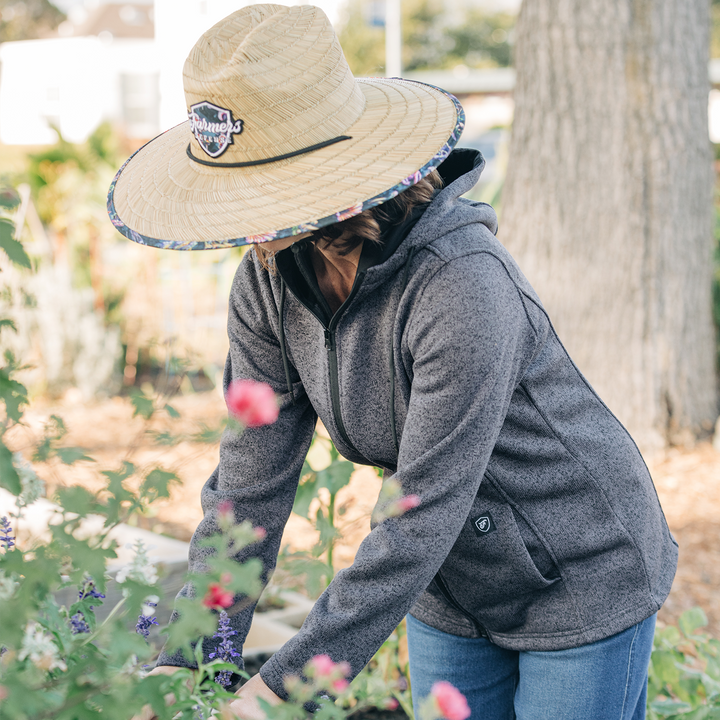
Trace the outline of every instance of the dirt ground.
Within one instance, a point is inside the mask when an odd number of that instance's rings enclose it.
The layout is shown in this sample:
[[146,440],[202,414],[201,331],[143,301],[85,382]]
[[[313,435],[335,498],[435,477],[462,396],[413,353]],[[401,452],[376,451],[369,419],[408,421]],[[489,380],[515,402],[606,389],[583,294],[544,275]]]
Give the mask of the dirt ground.
[[[226,413],[224,403],[218,392],[197,393],[174,397],[171,405],[180,412],[180,419],[172,420],[164,413],[150,421],[132,417],[132,407],[128,400],[119,397],[87,404],[71,390],[62,401],[51,404],[35,402],[25,416],[26,427],[18,428],[12,435],[13,450],[24,450],[27,456],[52,414],[62,416],[69,431],[64,444],[82,447],[97,463],[82,463],[68,468],[55,461],[37,465],[39,473],[47,483],[49,497],[58,485],[80,483],[90,488],[101,488],[103,479],[99,471],[117,469],[123,460],[131,460],[140,470],[158,465],[177,473],[183,482],[174,486],[171,498],[157,502],[152,517],[139,518],[137,523],[148,529],[188,541],[202,515],[199,501],[200,489],[217,463],[217,445],[192,442],[187,437],[202,427],[217,427]],[[720,454],[707,442],[690,449],[670,449],[664,456],[651,459],[649,464],[670,528],[681,546],[679,568],[671,594],[660,614],[661,622],[674,623],[684,610],[697,605],[705,611],[710,621],[709,632],[720,639]],[[343,541],[337,552],[338,565],[347,567],[352,561],[356,548],[369,529],[369,515],[381,483],[372,470],[362,467],[356,471],[349,485],[341,493],[338,501],[348,509],[342,518]],[[315,539],[307,521],[293,515],[286,528],[284,542],[295,548],[309,547]],[[170,429],[173,434],[187,436],[169,445],[158,445],[152,433]],[[322,462],[322,450],[311,461]]]

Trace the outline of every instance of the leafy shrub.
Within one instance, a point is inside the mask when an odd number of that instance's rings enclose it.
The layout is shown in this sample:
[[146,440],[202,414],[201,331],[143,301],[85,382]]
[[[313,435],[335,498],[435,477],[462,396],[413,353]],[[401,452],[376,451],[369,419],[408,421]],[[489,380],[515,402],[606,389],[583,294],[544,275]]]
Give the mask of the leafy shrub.
[[[0,368],[0,486],[16,497],[16,511],[0,519],[0,720],[84,720],[100,715],[111,720],[126,720],[148,703],[161,720],[210,717],[235,697],[225,689],[237,667],[225,610],[255,601],[260,591],[261,563],[255,558],[241,564],[232,559],[240,548],[258,541],[263,533],[246,523],[235,525],[231,512],[221,519],[223,534],[202,541],[210,553],[205,574],[188,576],[196,591],[194,599],[182,599],[176,606],[181,618],[166,629],[168,650],[182,649],[188,659],[195,655],[199,671],[181,669],[171,676],[146,674],[155,651],[146,643],[156,606],[163,600],[158,574],[141,543],[136,546],[135,559],[112,578],[106,572],[107,562],[117,557],[117,544],[109,533],[135,513],[146,513],[154,501],[167,497],[176,475],[160,467],[138,468],[129,462],[102,472],[103,488],[96,494],[79,485],[60,488],[53,499],[57,509],[48,529],[50,541],[20,541],[16,534],[26,508],[43,494],[43,486],[30,464],[8,447],[7,434],[21,422],[28,400],[26,388],[15,378],[21,363],[8,351]],[[56,456],[66,464],[91,460],[76,448],[64,447],[65,425],[60,417],[53,416],[33,454],[40,462]],[[0,193],[0,246],[11,263],[26,268],[30,266],[21,244],[15,239],[12,212],[18,201],[12,192]],[[292,687],[297,700],[270,711],[272,717],[305,717],[302,701],[323,687],[321,679]],[[132,398],[136,414],[149,419],[159,411],[176,418],[177,412],[162,400],[139,393]],[[101,622],[96,615],[112,583],[122,590],[121,598]],[[219,652],[205,665],[197,639],[213,635],[221,640]],[[325,700],[324,717],[345,717],[343,707]],[[68,605],[56,600],[60,591],[75,587],[76,600]],[[356,689],[351,704],[364,704],[368,693]],[[210,429],[195,439],[217,441],[218,432]],[[91,515],[102,524],[89,533],[86,521]],[[13,331],[13,322],[0,319],[0,331]],[[141,480],[137,492],[128,487],[132,478]],[[230,422],[232,432],[243,430],[236,422]],[[165,698],[170,692],[175,698],[171,707]],[[381,691],[388,697],[392,688]]]
[[648,720],[707,720],[720,718],[720,641],[698,631],[707,625],[707,619],[703,611],[697,607],[685,612],[680,618],[678,628],[672,625],[656,630],[649,674],[648,697]]

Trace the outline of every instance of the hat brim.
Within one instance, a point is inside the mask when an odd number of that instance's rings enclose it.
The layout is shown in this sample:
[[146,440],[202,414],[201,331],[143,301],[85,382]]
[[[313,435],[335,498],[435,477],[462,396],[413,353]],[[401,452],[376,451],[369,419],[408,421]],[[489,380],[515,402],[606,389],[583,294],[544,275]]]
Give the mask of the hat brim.
[[138,243],[165,249],[188,250],[218,249],[260,243],[308,232],[346,219],[389,200],[419,181],[445,160],[458,141],[464,125],[464,112],[456,98],[442,89],[419,82],[394,78],[357,78],[367,103],[361,117],[344,133],[352,138],[297,157],[248,168],[207,167],[190,159],[186,152],[191,133],[187,121],[156,137],[133,154],[118,171],[108,192],[108,213],[113,224],[124,236]]

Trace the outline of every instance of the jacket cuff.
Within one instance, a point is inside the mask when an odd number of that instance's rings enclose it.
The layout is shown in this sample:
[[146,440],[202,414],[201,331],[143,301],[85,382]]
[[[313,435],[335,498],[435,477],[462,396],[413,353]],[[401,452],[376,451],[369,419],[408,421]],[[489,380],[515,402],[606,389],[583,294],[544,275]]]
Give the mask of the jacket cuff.
[[197,669],[197,664],[194,658],[190,661],[187,660],[183,653],[179,650],[171,654],[169,654],[162,650],[159,655],[156,662],[155,667],[162,666],[172,666],[193,669]]
[[284,677],[290,673],[285,672],[273,655],[266,663],[261,666],[259,673],[262,679],[268,687],[271,690],[284,701],[288,700],[289,696],[284,686]]
[[[289,696],[284,686],[284,678],[293,673],[284,672],[280,663],[272,656],[260,669],[259,674],[267,686],[284,701],[289,700]],[[321,709],[321,705],[316,702],[311,700],[303,704],[304,709],[309,713],[314,713]],[[332,700],[328,696],[323,695],[317,700]]]

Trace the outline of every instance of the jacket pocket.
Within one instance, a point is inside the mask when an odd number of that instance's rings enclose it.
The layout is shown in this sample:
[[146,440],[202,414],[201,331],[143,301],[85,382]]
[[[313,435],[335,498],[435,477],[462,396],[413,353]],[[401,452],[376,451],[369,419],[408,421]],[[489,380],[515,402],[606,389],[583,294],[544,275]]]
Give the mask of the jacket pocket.
[[560,581],[560,574],[550,554],[522,515],[507,502],[486,475],[483,481],[459,537],[441,569],[443,576],[460,604],[490,630],[505,632],[524,623],[527,613],[539,595],[546,592]]
[[560,572],[555,562],[543,542],[529,523],[516,507],[509,503],[518,531],[532,562],[537,570],[547,580],[552,581],[560,578]]

